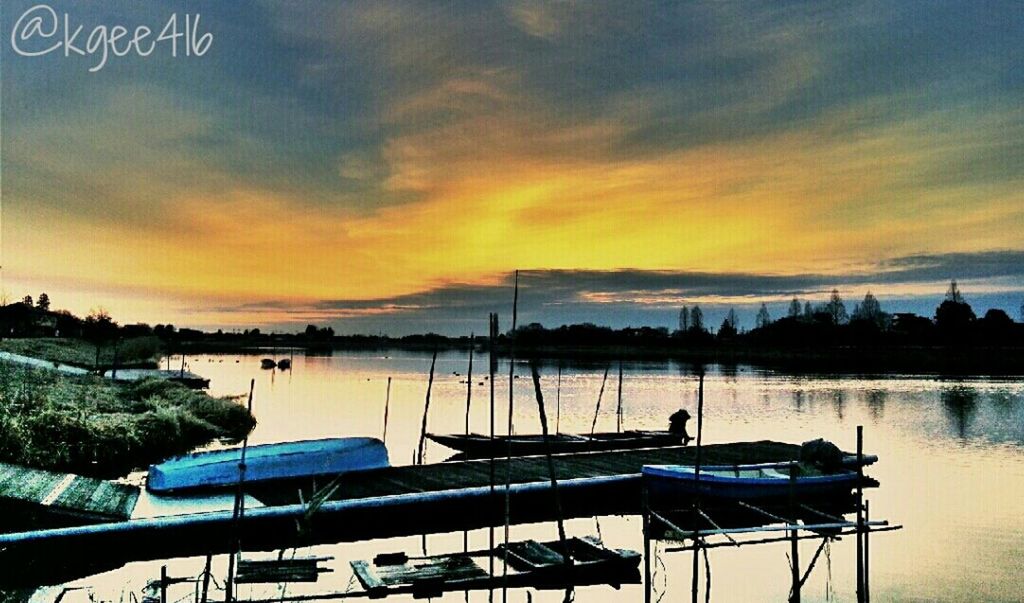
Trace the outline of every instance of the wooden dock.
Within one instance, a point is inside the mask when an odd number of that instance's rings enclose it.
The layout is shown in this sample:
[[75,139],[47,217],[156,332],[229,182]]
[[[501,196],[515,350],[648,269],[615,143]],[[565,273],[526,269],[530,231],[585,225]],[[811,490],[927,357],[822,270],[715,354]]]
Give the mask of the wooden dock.
[[[391,467],[349,474],[340,477],[340,486],[330,500],[349,500],[490,486],[491,480],[491,460],[472,460],[416,466]],[[663,448],[556,455],[553,458],[557,480],[569,480],[634,475],[639,476],[644,465],[672,464],[693,464],[696,456],[696,447],[679,446]],[[799,457],[799,445],[767,441],[704,445],[702,457],[705,464],[755,463],[794,460]],[[550,476],[545,456],[533,456],[494,460],[494,473],[498,488],[503,489],[511,467],[511,484],[520,484],[550,481]],[[285,487],[278,484],[247,490],[266,505],[299,504],[298,488],[302,488],[302,500],[309,501],[315,485],[307,482]]]
[[25,511],[46,517],[48,524],[75,525],[102,522],[124,521],[129,518],[139,496],[139,488],[132,486],[70,474],[59,473],[0,463],[0,503],[17,511]]
[[[309,501],[314,484],[282,484],[247,488],[248,492],[269,506],[246,511],[244,521],[234,522],[231,512],[211,512],[0,535],[0,566],[18,571],[5,572],[11,581],[50,582],[91,573],[98,561],[109,567],[128,562],[227,552],[238,537],[249,551],[268,551],[293,547],[485,528],[504,524],[505,478],[510,474],[510,522],[516,524],[555,520],[556,512],[546,461],[543,457],[523,457],[494,461],[495,488],[491,489],[491,461],[484,460],[379,469],[342,476],[337,492],[315,511],[298,500]],[[554,457],[563,517],[640,514],[642,505],[641,469],[644,464],[693,463],[695,448],[673,448],[563,455]],[[793,460],[798,457],[800,446],[764,441],[703,446],[703,462],[717,464],[754,463]],[[97,559],[96,551],[104,551],[103,560]],[[0,587],[13,586],[0,579]]]

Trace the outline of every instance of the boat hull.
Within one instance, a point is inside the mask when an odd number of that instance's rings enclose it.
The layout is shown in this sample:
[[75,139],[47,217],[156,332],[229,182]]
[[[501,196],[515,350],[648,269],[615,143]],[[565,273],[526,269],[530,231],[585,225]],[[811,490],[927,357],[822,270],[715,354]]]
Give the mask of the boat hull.
[[801,499],[829,498],[847,493],[857,485],[858,473],[851,471],[842,471],[832,474],[798,477],[794,480],[777,478],[725,476],[713,472],[740,471],[753,466],[713,466],[703,467],[698,477],[692,466],[643,466],[643,477],[652,501],[659,502],[690,500],[698,496],[704,499],[735,500],[780,500],[795,496]]
[[[246,466],[244,478],[245,483],[257,483],[305,478],[387,467],[389,463],[386,448],[382,442],[374,438],[332,438],[325,439],[251,446],[246,450]],[[162,493],[224,488],[238,485],[240,474],[241,449],[231,449],[192,454],[150,466],[146,488],[151,492]]]
[[502,457],[507,455],[511,449],[512,456],[528,456],[548,453],[557,454],[677,446],[684,442],[680,436],[666,432],[626,432],[624,433],[600,433],[593,436],[571,435],[550,435],[546,444],[541,435],[514,436],[510,438],[502,435],[493,439],[486,436],[476,434],[458,435],[426,434],[432,441],[461,452],[464,458],[487,458],[491,456]]

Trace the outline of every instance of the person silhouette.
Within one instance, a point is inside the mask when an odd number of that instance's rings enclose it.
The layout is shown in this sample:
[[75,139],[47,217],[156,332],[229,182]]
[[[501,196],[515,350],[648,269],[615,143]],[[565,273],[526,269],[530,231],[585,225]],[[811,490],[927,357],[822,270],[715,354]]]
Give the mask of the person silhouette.
[[680,436],[684,443],[688,442],[692,437],[687,433],[686,425],[691,416],[686,409],[680,409],[669,417],[670,424],[669,427],[669,431],[671,434]]

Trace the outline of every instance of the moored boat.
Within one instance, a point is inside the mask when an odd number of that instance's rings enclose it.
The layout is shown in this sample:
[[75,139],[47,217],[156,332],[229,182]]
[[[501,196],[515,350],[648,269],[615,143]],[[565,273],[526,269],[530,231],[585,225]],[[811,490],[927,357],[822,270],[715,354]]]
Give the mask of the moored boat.
[[641,471],[652,500],[661,501],[691,498],[696,495],[706,498],[740,500],[780,499],[795,496],[799,498],[825,497],[849,493],[857,484],[859,477],[857,472],[846,469],[825,473],[796,462],[748,465],[724,465],[702,466],[699,471],[693,465],[645,465]]
[[507,454],[511,445],[512,456],[525,456],[543,454],[548,451],[554,454],[578,452],[601,451],[673,446],[683,444],[686,440],[683,436],[666,431],[628,431],[620,433],[596,433],[592,435],[560,434],[548,436],[546,445],[543,435],[496,436],[493,440],[488,436],[477,434],[427,434],[428,438],[438,443],[463,453],[465,458],[481,458],[488,457],[492,454],[499,457]]
[[[346,437],[249,446],[246,453],[245,483],[254,483],[332,475],[389,466],[387,450],[379,439],[362,437]],[[230,487],[238,483],[240,475],[241,448],[195,453],[150,466],[147,481],[147,489],[153,492],[172,492]]]

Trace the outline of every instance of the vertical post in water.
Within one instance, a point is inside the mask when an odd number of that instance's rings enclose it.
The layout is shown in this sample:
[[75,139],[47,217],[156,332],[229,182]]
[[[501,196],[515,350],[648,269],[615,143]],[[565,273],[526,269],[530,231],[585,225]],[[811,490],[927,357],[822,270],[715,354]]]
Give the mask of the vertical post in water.
[[[492,312],[489,316],[489,364],[488,369],[489,377],[489,391],[490,411],[489,415],[490,455],[490,486],[489,509],[496,509],[495,488],[495,450],[494,446],[496,418],[495,405],[495,378],[497,370],[497,360],[495,350],[495,345],[498,333],[497,315]],[[495,540],[494,521],[489,519],[489,550],[493,551],[495,547]],[[488,555],[488,566],[489,576],[493,579],[495,572],[493,555]],[[493,602],[493,586],[489,591],[488,600]]]
[[[795,527],[790,531],[791,545],[791,572],[792,588],[791,592],[790,603],[800,603],[801,599],[801,588],[798,537],[798,531]],[[795,466],[790,466],[790,511],[788,521],[795,525],[797,521],[797,493],[796,489],[798,468]]]
[[622,361],[620,358],[618,365],[618,385],[617,408],[616,412],[617,424],[617,432],[622,433],[623,411],[622,401],[623,397],[622,395],[623,383],[623,370]]
[[161,567],[160,592],[160,603],[167,603],[167,589],[168,583],[167,566],[165,565]]
[[467,392],[466,403],[465,426],[465,432],[468,436],[470,432],[471,399],[472,397],[472,376],[475,334],[471,333],[470,340],[469,355],[467,375]]
[[558,366],[557,380],[556,391],[556,426],[555,433],[560,434],[560,388],[562,373],[562,364],[560,359]]
[[426,435],[428,414],[430,405],[432,385],[434,378],[437,353],[436,347],[433,352],[428,381],[428,386],[425,399],[425,403],[421,426],[421,432],[417,452],[417,464],[422,465],[424,461],[425,445],[425,439]]
[[865,522],[864,543],[864,575],[863,579],[864,589],[864,597],[865,603],[870,603],[870,556],[869,552],[870,520],[870,514],[869,501],[865,501],[864,524]]
[[389,417],[390,391],[391,387],[392,378],[390,375],[387,380],[386,395],[384,414],[383,432],[382,437],[382,441],[386,446],[386,440]]
[[[696,487],[698,491],[702,459],[702,437],[703,415],[704,384],[705,371],[703,365],[697,367],[699,380],[698,387],[697,426],[696,449],[694,475],[695,482],[699,482]],[[697,603],[699,586],[698,582],[700,541],[695,533],[692,567],[692,585],[691,589],[692,603]],[[699,494],[695,496],[693,519],[695,532],[698,520]]]
[[180,373],[180,378],[184,378],[185,368],[186,356],[184,352],[182,352],[182,359]]
[[[232,522],[234,536],[228,559],[228,573],[225,584],[225,602],[230,603],[233,597],[233,593],[236,553],[241,549],[240,525],[244,517],[244,485],[246,473],[246,458],[248,438],[248,433],[243,440],[238,467],[239,477],[234,501]],[[250,388],[247,407],[250,415],[252,414],[252,405],[255,379],[251,379]]]
[[[509,342],[509,397],[508,406],[507,447],[506,466],[507,470],[504,494],[504,541],[506,548],[509,544],[510,532],[510,485],[512,473],[512,440],[513,430],[515,343],[517,316],[519,271],[515,270],[514,296],[511,328]],[[503,556],[503,572],[502,595],[503,602],[507,600],[507,556]]]
[[858,603],[865,603],[864,584],[863,531],[864,527],[863,518],[863,425],[858,425],[856,430],[857,436],[856,440],[857,468],[858,480],[856,494],[856,509],[857,513],[856,524],[856,546],[857,550],[856,579],[856,590]]
[[201,603],[207,603],[210,579],[211,577],[212,554],[207,554],[203,577]]
[[651,603],[652,597],[651,570],[650,520],[649,495],[646,480],[642,479],[642,524],[644,543],[644,567],[645,603]]

